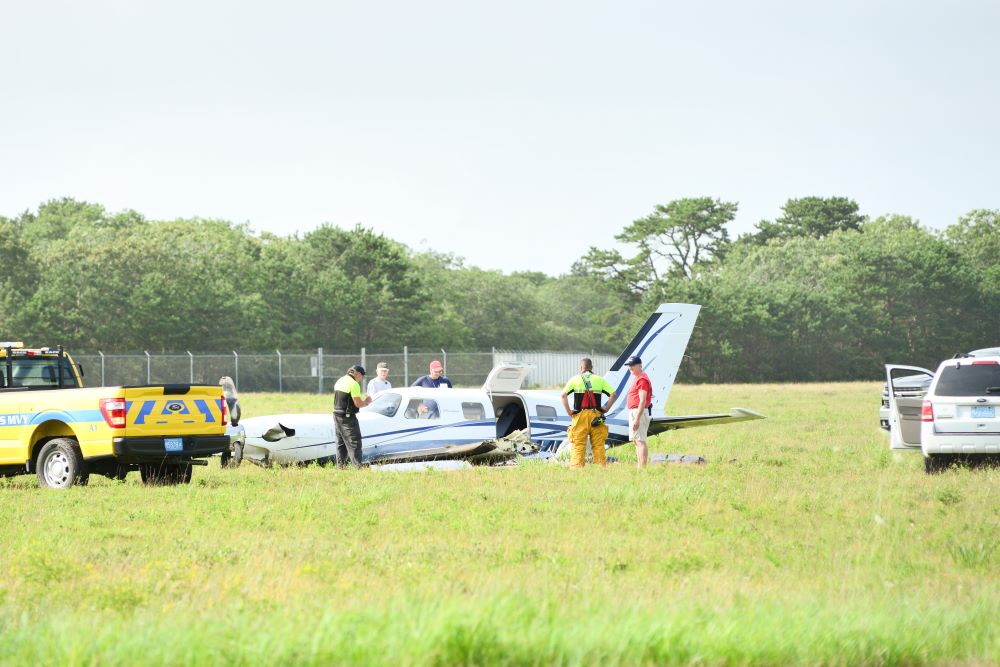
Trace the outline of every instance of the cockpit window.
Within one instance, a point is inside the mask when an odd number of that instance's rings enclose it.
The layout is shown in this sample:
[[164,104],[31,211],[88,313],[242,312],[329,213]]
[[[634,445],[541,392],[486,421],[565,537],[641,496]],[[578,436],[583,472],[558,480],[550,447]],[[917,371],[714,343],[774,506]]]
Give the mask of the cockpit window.
[[485,408],[481,403],[471,402],[462,402],[461,405],[464,419],[469,420],[481,420],[485,419]]
[[408,419],[438,419],[440,415],[437,402],[431,399],[412,399],[407,406],[403,416]]
[[556,421],[556,409],[550,406],[538,405],[537,408],[537,415],[540,420],[545,421]]
[[369,405],[362,408],[361,410],[375,412],[384,416],[391,417],[395,415],[401,402],[401,395],[391,392],[381,392]]

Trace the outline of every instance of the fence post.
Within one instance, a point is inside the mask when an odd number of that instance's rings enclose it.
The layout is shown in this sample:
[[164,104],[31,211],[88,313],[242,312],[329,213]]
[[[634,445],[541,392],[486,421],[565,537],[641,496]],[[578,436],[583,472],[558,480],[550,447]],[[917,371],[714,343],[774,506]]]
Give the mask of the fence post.
[[404,379],[404,386],[409,386],[408,373],[408,346],[404,345],[403,352]]
[[447,355],[446,351],[442,348],[441,350],[442,354],[442,362],[443,368],[442,373],[446,375],[447,373]]
[[367,371],[367,367],[366,358],[366,348],[362,346],[361,351],[361,359],[360,363],[362,367],[365,367]]
[[275,349],[278,357],[278,385],[279,393],[282,393],[282,356],[279,350]]
[[101,358],[101,385],[102,387],[106,386],[105,381],[105,356],[102,351],[97,351]]
[[189,356],[190,360],[190,381],[189,379],[190,384],[194,384],[194,355],[188,350],[187,352]]
[[318,383],[318,393],[323,394],[323,348],[319,347],[317,350]]
[[147,358],[147,376],[146,383],[147,385],[151,384],[151,356],[148,351],[144,351]]
[[238,389],[239,385],[239,381],[238,360],[238,354],[234,349],[233,353],[234,357],[234,384]]

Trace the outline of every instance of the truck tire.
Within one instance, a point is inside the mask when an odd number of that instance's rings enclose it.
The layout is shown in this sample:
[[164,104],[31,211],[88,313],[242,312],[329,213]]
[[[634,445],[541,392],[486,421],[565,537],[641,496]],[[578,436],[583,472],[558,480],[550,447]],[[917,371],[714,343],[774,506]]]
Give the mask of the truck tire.
[[83,458],[76,441],[69,438],[56,438],[47,442],[41,449],[36,464],[36,471],[40,486],[51,488],[66,489],[75,484],[82,486],[87,484],[89,480],[89,475]]
[[140,473],[143,483],[149,485],[168,485],[187,484],[191,483],[193,466],[185,461],[180,463],[146,463],[140,464]]

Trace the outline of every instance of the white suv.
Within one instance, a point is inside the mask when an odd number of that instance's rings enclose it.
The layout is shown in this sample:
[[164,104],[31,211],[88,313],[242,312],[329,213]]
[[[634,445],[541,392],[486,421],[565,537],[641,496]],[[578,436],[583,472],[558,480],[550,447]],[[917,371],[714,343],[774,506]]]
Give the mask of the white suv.
[[[1000,460],[1000,355],[957,358],[943,361],[935,373],[920,368],[905,366],[886,366],[886,372],[889,400],[890,448],[900,450],[920,450],[924,453],[925,469],[928,473],[937,472],[958,461]],[[911,396],[900,385],[902,381],[911,385],[914,374],[926,374],[932,377],[929,388],[923,396]]]
[[[916,367],[909,367],[920,372],[918,373],[895,378],[894,382],[896,396],[912,397],[917,396],[921,397],[926,393],[934,374],[928,370]],[[883,388],[881,405],[879,413],[880,427],[886,431],[890,431],[889,416],[889,405],[888,382]],[[952,358],[1000,356],[1000,346],[975,350],[967,353],[957,354]],[[905,368],[900,365],[895,368]]]

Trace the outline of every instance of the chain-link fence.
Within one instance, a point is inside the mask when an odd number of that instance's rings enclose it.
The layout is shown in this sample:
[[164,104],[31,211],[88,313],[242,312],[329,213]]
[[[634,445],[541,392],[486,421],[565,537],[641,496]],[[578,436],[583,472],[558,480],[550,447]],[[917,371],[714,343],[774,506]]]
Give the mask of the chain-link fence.
[[105,354],[101,352],[74,354],[73,359],[84,369],[86,386],[106,386],[185,383],[217,384],[221,376],[232,377],[240,391],[330,393],[335,382],[352,365],[359,363],[367,368],[369,379],[375,376],[375,367],[378,362],[386,362],[390,369],[389,379],[394,386],[406,386],[427,372],[431,361],[440,359],[454,386],[471,387],[482,385],[492,368],[500,363],[520,363],[532,366],[525,382],[526,386],[543,387],[560,386],[578,370],[579,359],[583,356],[592,357],[597,373],[606,373],[616,356],[577,352],[550,352],[495,350],[484,352],[411,351],[407,347],[398,352],[370,353],[363,349],[357,354],[329,354],[320,349],[307,353],[247,353],[213,354],[175,353]]

